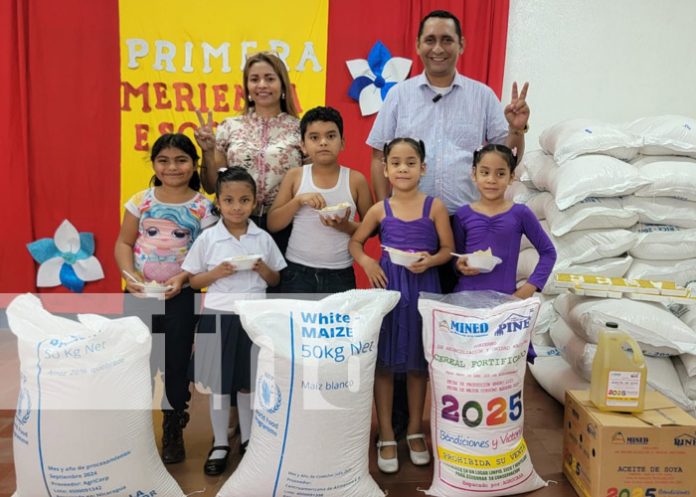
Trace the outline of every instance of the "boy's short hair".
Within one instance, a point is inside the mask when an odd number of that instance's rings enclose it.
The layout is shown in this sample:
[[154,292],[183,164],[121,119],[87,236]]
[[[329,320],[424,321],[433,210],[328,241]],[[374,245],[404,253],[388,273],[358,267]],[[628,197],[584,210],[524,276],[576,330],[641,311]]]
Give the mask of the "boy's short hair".
[[339,112],[334,108],[326,106],[318,106],[307,111],[303,116],[300,122],[301,139],[304,140],[306,131],[309,124],[319,121],[330,122],[335,123],[339,131],[340,138],[343,138],[343,121]]

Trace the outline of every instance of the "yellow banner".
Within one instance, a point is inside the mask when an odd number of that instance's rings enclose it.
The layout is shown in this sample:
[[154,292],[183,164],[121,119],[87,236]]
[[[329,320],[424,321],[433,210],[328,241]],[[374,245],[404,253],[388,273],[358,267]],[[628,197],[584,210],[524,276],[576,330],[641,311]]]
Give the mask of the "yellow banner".
[[259,51],[274,51],[285,61],[301,110],[325,103],[328,0],[296,0],[291,3],[283,0],[266,0],[262,2],[232,2],[228,0],[209,0],[205,2],[191,2],[187,0],[120,0],[121,112],[121,205],[133,194],[147,187],[152,171],[149,155],[150,145],[163,133],[183,132],[193,139],[193,129],[198,123],[193,109],[212,110],[216,123],[241,112],[243,99],[242,70],[246,56]]
[[453,466],[476,469],[492,469],[505,467],[511,465],[522,458],[527,453],[527,448],[524,440],[521,440],[513,449],[505,453],[498,454],[494,456],[483,456],[461,453],[449,450],[442,447],[438,447],[439,460]]

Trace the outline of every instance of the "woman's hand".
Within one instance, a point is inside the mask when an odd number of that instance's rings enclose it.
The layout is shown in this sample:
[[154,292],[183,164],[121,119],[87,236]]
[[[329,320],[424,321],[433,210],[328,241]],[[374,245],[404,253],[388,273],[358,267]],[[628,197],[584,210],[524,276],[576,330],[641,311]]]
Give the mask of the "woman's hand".
[[366,261],[361,265],[367,276],[373,288],[386,288],[388,281],[386,275],[382,269],[378,262],[373,259],[368,257]]
[[466,276],[474,276],[480,274],[480,271],[481,270],[469,267],[467,263],[467,256],[462,256],[457,259],[456,265],[456,269],[460,272]]
[[314,209],[320,210],[326,207],[326,202],[324,198],[321,194],[317,193],[310,193],[312,192],[300,194],[295,196],[295,200],[302,206],[308,206]]
[[203,119],[202,113],[199,109],[195,109],[196,114],[199,122],[199,127],[194,130],[194,136],[198,144],[203,152],[210,152],[215,150],[216,141],[215,137],[215,133],[213,130],[214,123],[213,118],[212,111],[208,111],[207,116],[207,121]]

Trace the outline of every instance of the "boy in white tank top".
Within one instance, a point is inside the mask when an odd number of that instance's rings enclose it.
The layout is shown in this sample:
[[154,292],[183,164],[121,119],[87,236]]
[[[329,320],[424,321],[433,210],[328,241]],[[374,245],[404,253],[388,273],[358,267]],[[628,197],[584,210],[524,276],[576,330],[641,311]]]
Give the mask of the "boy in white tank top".
[[[355,288],[355,278],[353,270],[353,260],[348,250],[348,242],[359,224],[355,220],[356,210],[362,218],[372,204],[371,192],[365,177],[358,171],[339,165],[337,156],[344,147],[342,119],[338,111],[330,107],[317,107],[306,112],[300,124],[303,151],[313,163],[288,170],[282,182],[277,196],[268,213],[267,227],[270,232],[277,232],[292,223],[292,231],[285,256],[289,266],[281,272],[280,293],[333,293]],[[320,210],[346,203],[345,215],[331,217]]]

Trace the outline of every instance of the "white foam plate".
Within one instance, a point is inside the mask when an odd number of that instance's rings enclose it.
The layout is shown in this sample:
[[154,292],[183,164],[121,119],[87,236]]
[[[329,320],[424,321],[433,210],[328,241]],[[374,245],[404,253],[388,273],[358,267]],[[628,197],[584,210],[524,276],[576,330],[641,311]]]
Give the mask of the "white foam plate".
[[389,253],[390,260],[394,264],[407,267],[416,262],[422,259],[421,255],[417,253],[413,253],[406,251],[386,246],[381,246],[385,251]]
[[485,254],[462,254],[452,253],[450,254],[456,257],[467,257],[467,265],[473,269],[478,269],[482,273],[488,273],[492,271],[496,265],[500,264],[503,260],[497,257]]
[[253,255],[238,256],[226,259],[224,260],[234,265],[236,270],[240,271],[247,270],[251,270],[255,264],[258,260],[262,259],[262,254],[251,254]]
[[346,203],[343,203],[332,206],[328,206],[320,210],[315,210],[322,218],[327,219],[339,219],[343,218],[350,207],[350,204]]
[[134,283],[138,286],[142,287],[144,292],[144,296],[151,298],[156,298],[160,299],[164,298],[164,294],[169,291],[174,287],[170,285],[165,285],[149,283]]

